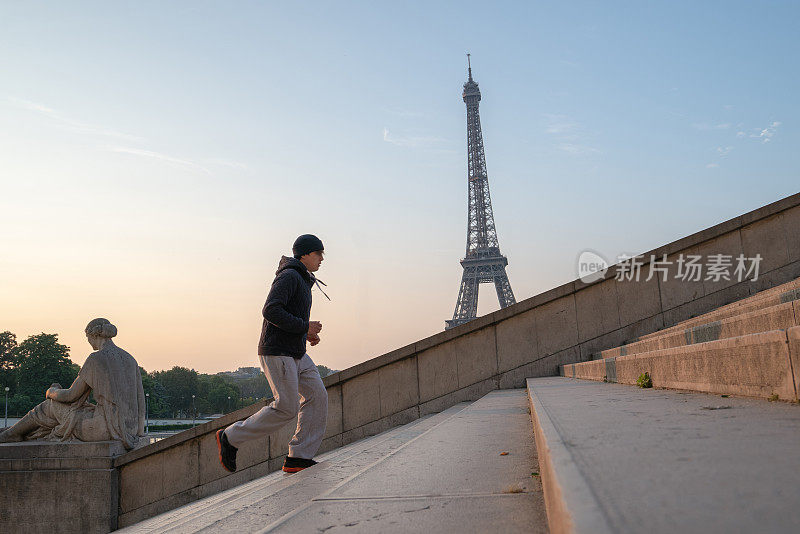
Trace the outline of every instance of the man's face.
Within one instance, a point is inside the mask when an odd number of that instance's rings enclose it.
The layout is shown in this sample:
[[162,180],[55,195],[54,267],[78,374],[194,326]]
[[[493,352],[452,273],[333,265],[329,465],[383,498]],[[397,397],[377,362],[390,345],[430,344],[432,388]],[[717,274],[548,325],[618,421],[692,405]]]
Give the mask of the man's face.
[[309,272],[316,272],[320,267],[324,259],[324,251],[317,251],[304,255],[299,260],[305,265]]

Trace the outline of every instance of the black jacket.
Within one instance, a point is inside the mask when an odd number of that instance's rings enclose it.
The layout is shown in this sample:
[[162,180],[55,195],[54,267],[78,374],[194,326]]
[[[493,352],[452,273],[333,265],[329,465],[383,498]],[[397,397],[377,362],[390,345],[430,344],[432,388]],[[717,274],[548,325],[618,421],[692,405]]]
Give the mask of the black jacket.
[[291,356],[297,359],[302,358],[306,351],[306,337],[309,327],[309,320],[312,301],[311,289],[315,279],[299,259],[283,256],[281,260],[262,312],[264,319],[258,347],[258,355],[280,355]]

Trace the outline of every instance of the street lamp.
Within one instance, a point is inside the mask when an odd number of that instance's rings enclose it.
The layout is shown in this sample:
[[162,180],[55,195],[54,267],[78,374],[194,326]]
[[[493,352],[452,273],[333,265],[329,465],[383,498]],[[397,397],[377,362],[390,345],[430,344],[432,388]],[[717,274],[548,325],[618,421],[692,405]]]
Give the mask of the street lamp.
[[7,386],[3,389],[5,389],[5,413],[4,428],[7,428],[8,426],[7,422],[8,418],[8,393],[10,388]]
[[146,433],[149,434],[149,393],[145,393],[146,401]]
[[194,428],[195,424],[196,415],[195,400],[195,396],[193,393],[192,397],[193,413],[193,421],[192,425]]
[[229,396],[226,398],[228,399],[228,403],[227,406],[229,412],[230,410],[230,403],[231,397]]

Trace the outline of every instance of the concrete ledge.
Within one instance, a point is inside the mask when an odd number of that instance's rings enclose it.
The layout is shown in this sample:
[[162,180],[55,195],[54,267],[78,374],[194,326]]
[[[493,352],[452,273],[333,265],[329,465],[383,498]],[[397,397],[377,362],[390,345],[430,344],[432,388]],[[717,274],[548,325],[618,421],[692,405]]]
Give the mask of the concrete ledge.
[[[654,387],[754,397],[766,399],[776,397],[781,400],[793,401],[798,399],[793,364],[797,357],[790,357],[790,346],[786,330],[776,330],[669,349],[658,350],[646,353],[564,365],[561,372],[563,376],[633,385],[641,374],[647,372],[650,376]],[[793,327],[792,335],[797,336]]]
[[578,468],[563,439],[556,429],[546,409],[537,396],[533,379],[528,379],[527,389],[544,493],[549,529],[552,534],[585,533],[604,534],[613,532],[601,507],[587,481]]
[[640,336],[639,341],[642,341],[677,331],[720,320],[770,307],[800,299],[800,279],[795,279],[788,282],[764,291],[757,293],[750,297],[735,301],[698,316],[680,322],[674,325],[655,332]]
[[[679,329],[668,329],[663,332],[647,336],[642,340],[615,348],[602,351],[598,354],[600,359],[639,354],[663,349],[672,348],[722,339],[775,330],[781,330],[800,325],[794,310],[794,302],[787,302],[746,313],[742,313],[724,319]],[[752,305],[741,305],[740,309],[749,309]],[[777,296],[783,297],[786,293],[782,293]]]

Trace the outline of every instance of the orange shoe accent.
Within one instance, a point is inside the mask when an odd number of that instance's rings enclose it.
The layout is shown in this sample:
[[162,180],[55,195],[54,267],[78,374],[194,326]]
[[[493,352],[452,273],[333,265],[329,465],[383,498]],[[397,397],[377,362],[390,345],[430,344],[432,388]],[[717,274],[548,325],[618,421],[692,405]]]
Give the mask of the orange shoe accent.
[[284,472],[289,473],[296,473],[306,468],[302,467],[288,468],[284,466],[282,469]]

